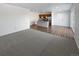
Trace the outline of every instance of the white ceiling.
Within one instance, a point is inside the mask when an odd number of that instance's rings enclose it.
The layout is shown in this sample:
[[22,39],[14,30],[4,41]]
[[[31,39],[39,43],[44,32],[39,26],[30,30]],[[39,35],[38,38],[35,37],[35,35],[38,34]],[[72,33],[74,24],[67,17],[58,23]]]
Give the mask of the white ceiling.
[[50,11],[56,12],[67,11],[71,9],[72,4],[70,3],[10,3],[8,4],[13,5],[25,8],[29,9],[34,12],[52,12]]

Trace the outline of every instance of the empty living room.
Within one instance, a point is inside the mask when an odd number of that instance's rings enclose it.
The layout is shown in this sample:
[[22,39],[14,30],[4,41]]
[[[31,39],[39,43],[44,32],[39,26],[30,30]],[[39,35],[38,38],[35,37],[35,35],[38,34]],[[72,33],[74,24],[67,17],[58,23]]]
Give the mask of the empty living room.
[[0,3],[0,56],[79,56],[79,3]]

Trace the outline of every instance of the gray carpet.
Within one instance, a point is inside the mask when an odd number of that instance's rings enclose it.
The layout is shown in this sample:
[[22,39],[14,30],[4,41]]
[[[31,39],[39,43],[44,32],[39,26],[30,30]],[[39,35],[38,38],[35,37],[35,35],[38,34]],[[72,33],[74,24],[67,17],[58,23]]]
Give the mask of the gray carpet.
[[30,29],[22,31],[7,35],[0,37],[0,55],[5,56],[41,56],[39,55],[44,56],[44,55],[51,56],[58,56],[63,55],[61,56],[65,55],[63,56],[69,56],[76,55],[77,57],[78,53],[78,49],[77,46],[75,42],[75,40],[66,38],[53,35],[52,35],[48,33],[41,32],[36,30]]

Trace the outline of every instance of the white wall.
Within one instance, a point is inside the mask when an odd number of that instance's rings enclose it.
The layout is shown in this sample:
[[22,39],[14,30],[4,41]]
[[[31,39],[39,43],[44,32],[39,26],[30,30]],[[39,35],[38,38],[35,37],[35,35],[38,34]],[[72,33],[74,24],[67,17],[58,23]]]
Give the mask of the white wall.
[[[74,27],[72,27],[74,29],[74,37],[77,44],[77,45],[79,49],[79,4],[76,3],[76,4],[75,3],[73,8],[74,8],[74,24],[73,24]],[[74,7],[75,7],[75,8]]]
[[74,36],[76,43],[79,49],[79,4],[77,3],[75,4],[73,4],[73,6],[71,10],[71,26],[74,32]]
[[30,25],[34,24],[35,22],[36,24],[39,19],[39,13],[34,12],[30,12]]
[[68,11],[64,12],[60,12],[52,13],[52,25],[54,25],[65,26],[69,27],[70,25],[70,12]]
[[73,5],[71,9],[70,20],[70,27],[72,28],[73,32],[75,32],[75,28],[74,30],[75,26],[75,6]]
[[30,25],[30,17],[28,17],[33,15],[28,14],[31,12],[27,9],[18,7],[6,4],[0,4],[0,36],[4,35],[15,32],[27,29],[29,29]]

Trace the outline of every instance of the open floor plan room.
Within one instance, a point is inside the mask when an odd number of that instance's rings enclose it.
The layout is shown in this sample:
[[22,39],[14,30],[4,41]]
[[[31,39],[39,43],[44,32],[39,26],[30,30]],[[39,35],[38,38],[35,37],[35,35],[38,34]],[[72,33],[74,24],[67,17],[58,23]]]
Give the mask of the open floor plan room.
[[0,56],[79,56],[79,26],[78,28],[79,24],[78,22],[79,22],[78,18],[79,20],[79,4],[77,3],[3,3],[1,4],[0,2]]

